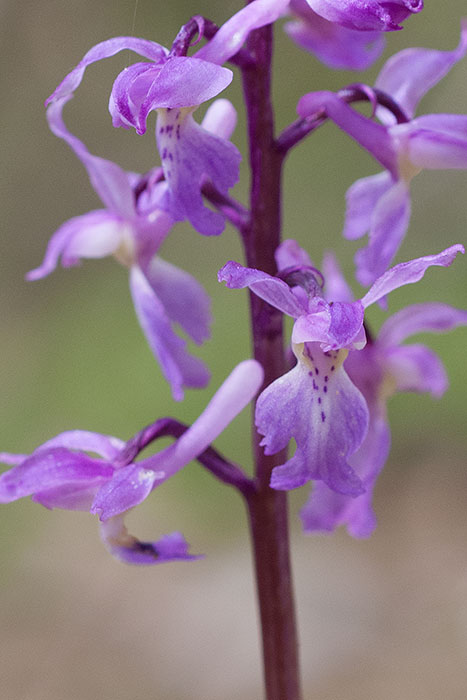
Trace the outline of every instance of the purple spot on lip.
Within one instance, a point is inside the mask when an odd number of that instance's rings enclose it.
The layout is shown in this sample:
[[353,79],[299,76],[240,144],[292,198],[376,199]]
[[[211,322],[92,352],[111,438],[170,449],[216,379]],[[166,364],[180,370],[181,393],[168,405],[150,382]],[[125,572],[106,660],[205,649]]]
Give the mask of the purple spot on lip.
[[328,378],[329,379],[327,375],[324,377],[324,381],[327,382],[328,382]]
[[315,390],[319,390],[319,387],[315,381],[314,379],[313,382],[313,389]]
[[328,388],[329,387],[325,386],[323,388],[324,393],[327,393]]
[[333,364],[330,369],[331,372],[335,370],[335,366]]
[[315,373],[317,377],[319,374],[319,369],[317,368],[315,368]]
[[321,419],[323,423],[325,422],[325,418],[326,418],[325,414],[322,410],[321,415]]
[[321,404],[322,402],[322,401],[321,397],[318,397],[318,403]]

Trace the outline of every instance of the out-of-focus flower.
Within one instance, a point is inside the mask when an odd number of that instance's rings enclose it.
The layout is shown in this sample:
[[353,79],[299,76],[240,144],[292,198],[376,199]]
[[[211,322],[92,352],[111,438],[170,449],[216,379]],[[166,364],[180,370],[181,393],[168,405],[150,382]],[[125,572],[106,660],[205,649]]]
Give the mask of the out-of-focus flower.
[[330,92],[309,93],[300,99],[297,109],[300,115],[306,117],[322,111],[369,152],[386,168],[386,172],[356,181],[347,192],[347,208],[344,232],[345,238],[356,239],[369,232],[369,245],[356,254],[357,278],[364,285],[369,285],[388,267],[399,247],[408,227],[411,207],[409,187],[411,179],[423,169],[467,169],[467,116],[454,114],[433,114],[412,118],[419,101],[467,52],[467,23],[463,23],[460,45],[454,51],[446,52],[422,49],[409,49],[393,56],[384,66],[375,84],[376,88],[390,95],[408,117],[406,123],[396,123],[393,115],[383,107],[377,107],[377,115],[384,124],[379,124],[358,113],[337,95]]
[[290,11],[294,19],[284,25],[285,31],[299,46],[315,55],[322,63],[334,69],[366,70],[381,54],[386,43],[381,31],[365,32],[347,28],[326,19],[315,12],[305,0],[291,0]]
[[[102,525],[102,535],[105,543],[113,555],[129,563],[150,564],[177,559],[192,559],[185,541],[180,533],[172,533],[153,543],[142,542],[129,535],[124,525],[124,515],[147,498],[152,491],[202,453],[233,419],[252,399],[260,387],[263,379],[262,367],[255,360],[247,360],[236,367],[215,394],[204,411],[188,430],[171,445],[154,455],[138,462],[129,463],[121,460],[125,455],[125,443],[114,437],[86,431],[70,431],[59,434],[39,447],[29,456],[0,453],[0,462],[16,465],[0,476],[0,503],[8,503],[27,496],[46,507],[88,511],[99,515]],[[89,456],[88,452],[98,454],[98,458]]]
[[423,0],[306,0],[311,8],[317,13],[329,21],[334,22],[350,29],[368,31],[378,30],[383,31],[394,31],[402,28],[401,23],[411,14],[420,12],[424,5]]
[[320,274],[312,265],[306,253],[293,241],[286,241],[277,250],[276,259],[281,279],[231,261],[219,271],[219,279],[232,288],[249,287],[251,291],[295,320],[292,335],[292,349],[298,361],[294,368],[267,387],[258,398],[256,409],[256,422],[266,454],[274,454],[285,448],[291,439],[295,438],[296,450],[292,458],[272,471],[271,487],[286,490],[301,486],[312,479],[322,480],[333,492],[357,497],[365,491],[365,484],[348,460],[358,449],[367,435],[369,416],[366,402],[361,392],[349,378],[344,364],[349,352],[361,350],[366,342],[363,320],[365,309],[399,287],[419,281],[430,266],[450,266],[458,252],[464,252],[462,245],[455,245],[436,255],[426,256],[397,265],[380,277],[360,301],[327,300],[322,291]]
[[[309,500],[302,510],[301,515],[305,532],[330,532],[343,524],[353,537],[368,537],[376,527],[376,519],[372,505],[373,490],[378,476],[386,461],[390,447],[390,432],[386,408],[387,399],[397,392],[426,392],[437,398],[441,397],[447,387],[447,377],[442,363],[433,351],[420,344],[400,345],[406,338],[421,332],[446,332],[460,325],[467,325],[467,312],[441,303],[424,303],[408,306],[391,316],[382,326],[377,337],[370,337],[365,347],[360,350],[351,349],[345,362],[345,368],[352,382],[362,392],[369,410],[369,425],[367,435],[359,449],[349,459],[349,463],[360,478],[365,489],[364,493],[355,498],[336,493],[322,481],[317,481],[313,486]],[[352,302],[352,295],[333,256],[327,255],[323,263],[323,272],[326,282],[326,297],[341,301]]]
[[[66,129],[62,116],[64,99],[51,104],[48,110],[49,125],[54,133],[65,140],[85,166],[93,186],[106,208],[75,217],[61,226],[50,240],[43,263],[26,277],[30,280],[37,280],[51,273],[61,257],[61,264],[66,267],[78,264],[81,258],[98,258],[112,254],[130,270],[130,287],[138,319],[150,346],[171,386],[174,398],[178,400],[183,399],[183,387],[201,387],[207,384],[210,375],[203,363],[187,353],[185,341],[174,332],[173,325],[178,324],[198,345],[208,338],[211,318],[209,298],[199,282],[186,272],[161,259],[157,253],[174,222],[172,217],[161,207],[168,185],[159,179],[160,170],[155,169],[138,192],[141,176],[123,171],[117,164],[91,154],[83,143]],[[230,101],[219,99],[210,106],[203,122],[205,128],[226,138],[230,136],[236,121],[236,113]]]

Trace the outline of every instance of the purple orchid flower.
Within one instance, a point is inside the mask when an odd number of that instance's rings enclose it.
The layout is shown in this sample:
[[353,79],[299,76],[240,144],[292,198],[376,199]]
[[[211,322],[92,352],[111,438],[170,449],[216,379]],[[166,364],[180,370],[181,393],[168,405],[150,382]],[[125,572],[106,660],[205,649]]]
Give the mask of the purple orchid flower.
[[232,71],[220,65],[239,51],[250,31],[276,20],[287,6],[289,0],[256,0],[236,14],[218,30],[213,39],[192,57],[172,55],[166,48],[153,42],[129,37],[114,38],[94,46],[66,77],[46,102],[50,106],[64,103],[74,92],[79,85],[87,67],[95,62],[114,55],[121,50],[131,49],[150,60],[131,65],[120,73],[113,86],[109,106],[114,126],[133,127],[142,135],[146,130],[147,117],[151,111],[157,110],[156,138],[167,186],[163,204],[174,220],[188,219],[195,229],[206,235],[219,235],[224,227],[224,216],[204,206],[201,191],[204,181],[210,180],[221,194],[225,194],[237,182],[241,157],[236,147],[225,139],[206,131],[194,121],[192,114],[199,105],[217,95],[229,85],[233,76]]
[[296,366],[265,389],[257,400],[255,419],[267,455],[283,450],[294,437],[297,447],[293,457],[273,470],[271,484],[272,488],[287,490],[301,486],[312,479],[321,480],[333,491],[348,496],[358,496],[365,492],[365,485],[348,460],[359,448],[368,433],[369,413],[364,396],[348,376],[344,364],[350,350],[361,350],[367,343],[363,323],[365,309],[399,287],[419,281],[430,266],[450,266],[458,252],[464,252],[462,245],[455,245],[436,255],[427,256],[397,265],[379,278],[362,299],[354,302],[325,299],[321,285],[322,279],[306,255],[294,241],[286,241],[277,250],[276,257],[280,278],[271,276],[261,271],[244,267],[233,261],[228,262],[219,272],[219,280],[225,282],[229,288],[249,288],[252,292],[295,320],[292,335],[292,348],[297,360]]
[[[435,398],[440,398],[447,388],[448,381],[443,365],[435,353],[422,344],[400,345],[409,336],[422,332],[446,332],[462,325],[467,325],[467,312],[441,303],[426,303],[408,306],[390,317],[382,326],[377,338],[371,338],[362,350],[350,350],[344,366],[352,382],[363,394],[369,410],[369,425],[367,435],[359,449],[349,459],[349,463],[362,481],[365,492],[356,498],[338,494],[321,481],[315,483],[308,501],[300,512],[305,532],[332,532],[339,526],[344,525],[353,537],[369,537],[376,525],[376,519],[372,505],[373,490],[378,476],[386,461],[390,447],[390,432],[386,408],[387,399],[397,392],[428,392]],[[333,256],[328,254],[323,263],[323,273],[326,280],[326,297],[351,303],[353,297]]]
[[[157,253],[175,221],[162,207],[168,184],[157,181],[161,171],[156,169],[139,195],[135,196],[135,188],[142,179],[133,173],[127,173],[114,163],[91,154],[83,143],[66,129],[62,116],[63,106],[70,96],[50,104],[48,111],[49,124],[54,133],[65,140],[85,166],[93,186],[106,208],[73,218],[60,227],[51,238],[42,264],[26,276],[30,281],[45,277],[54,270],[60,258],[64,268],[78,264],[81,258],[98,258],[113,254],[119,261],[130,269],[130,287],[138,319],[150,346],[171,386],[174,399],[183,399],[183,387],[203,387],[208,383],[210,375],[203,363],[186,352],[186,342],[174,332],[173,325],[177,324],[199,345],[208,338],[211,319],[210,300],[203,288],[191,275],[160,258]],[[235,127],[236,113],[230,102],[220,99],[213,103],[206,113],[203,125],[207,132],[220,135],[227,140]]]
[[411,14],[420,12],[423,8],[423,0],[307,0],[308,4],[315,12],[329,21],[334,22],[350,29],[364,31],[393,31],[403,28],[399,25]]
[[331,68],[338,69],[364,70],[379,58],[384,48],[385,42],[382,31],[364,32],[348,28],[330,21],[316,13],[305,0],[291,0],[289,9],[294,19],[284,25],[285,32],[302,48],[314,54],[322,63]]
[[[263,382],[263,370],[255,360],[247,360],[236,367],[215,394],[204,411],[187,431],[171,445],[151,457],[129,464],[122,461],[125,443],[114,437],[86,431],[72,431],[61,433],[36,449],[30,456],[0,453],[0,461],[15,466],[0,476],[0,503],[8,503],[27,496],[46,507],[88,511],[99,515],[103,540],[111,553],[123,561],[136,564],[151,564],[178,559],[195,559],[188,552],[188,546],[181,534],[176,532],[165,536],[155,543],[144,543],[129,535],[124,525],[124,517],[129,510],[144,501],[152,491],[202,453],[233,419],[253,398]],[[98,454],[99,458],[88,456],[87,452]]]
[[423,169],[467,169],[467,115],[435,114],[412,118],[419,101],[467,52],[467,23],[463,23],[460,44],[454,51],[446,52],[422,49],[408,49],[392,57],[385,65],[375,83],[375,87],[391,96],[410,120],[404,123],[395,123],[395,118],[386,108],[379,106],[375,112],[383,123],[379,124],[356,112],[334,93],[327,92],[309,93],[300,99],[297,109],[302,118],[322,111],[367,150],[386,168],[385,172],[356,181],[347,192],[347,209],[343,235],[349,239],[356,239],[369,232],[369,245],[356,254],[357,278],[363,285],[369,285],[389,266],[402,241],[408,228],[411,207],[409,187],[411,179]]

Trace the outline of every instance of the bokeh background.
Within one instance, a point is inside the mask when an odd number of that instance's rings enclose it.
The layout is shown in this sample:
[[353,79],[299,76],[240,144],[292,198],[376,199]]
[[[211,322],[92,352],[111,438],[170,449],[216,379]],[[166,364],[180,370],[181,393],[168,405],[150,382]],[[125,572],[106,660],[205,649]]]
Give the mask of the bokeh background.
[[[112,36],[132,33],[169,45],[180,25],[196,12],[221,23],[242,5],[239,1],[189,0],[117,0],[41,0],[0,0],[1,95],[1,202],[2,243],[0,290],[2,325],[0,449],[25,453],[60,431],[79,427],[127,437],[162,414],[192,421],[230,369],[249,354],[245,293],[228,291],[216,283],[216,270],[227,260],[241,255],[235,232],[228,227],[220,239],[208,240],[180,224],[164,246],[163,256],[200,277],[214,299],[213,339],[199,353],[214,370],[210,389],[188,393],[185,403],[175,405],[135,321],[124,269],[111,260],[88,262],[75,269],[56,272],[43,282],[25,283],[23,274],[40,262],[49,236],[66,219],[100,206],[81,165],[65,144],[48,132],[42,102],[91,45]],[[192,464],[128,518],[136,534],[151,539],[177,528],[184,532],[196,551],[208,554],[202,562],[137,569],[117,564],[102,548],[93,516],[46,510],[28,500],[0,508],[0,689],[7,700],[88,699],[258,700],[262,693],[255,600],[245,516],[239,497]],[[292,494],[293,550],[305,696],[317,700],[464,699],[467,685],[467,593],[466,356],[467,328],[448,335],[425,338],[445,359],[452,385],[441,402],[426,396],[397,396],[390,403],[394,447],[376,492],[377,531],[368,541],[354,541],[342,531],[330,537],[303,537],[296,515],[307,490]],[[356,246],[341,240],[345,190],[355,179],[378,171],[374,161],[330,124],[292,153],[285,172],[284,235],[297,238],[319,262],[323,249],[334,247],[349,275]],[[155,164],[157,156],[151,131],[144,137],[112,128],[106,107],[111,81],[131,58],[124,54],[92,68],[65,115],[69,126],[95,151],[141,173]],[[457,241],[466,243],[466,172],[425,172],[413,181],[414,208],[410,233],[398,260],[435,252]],[[336,89],[355,80],[355,74],[334,74],[294,46],[278,27],[274,88],[279,127],[294,119],[296,99],[310,89]],[[401,32],[389,35],[384,58],[364,77],[370,84],[385,57],[411,44],[448,50],[457,45],[464,0],[432,3]],[[389,310],[417,301],[439,300],[465,307],[467,300],[465,261],[460,258],[451,270],[432,269],[420,284],[392,294]],[[422,111],[466,112],[467,62],[462,62],[423,100]],[[249,465],[249,431],[247,411],[217,440],[219,448],[240,462]],[[241,93],[237,80],[225,93],[241,110],[234,142],[246,153]],[[235,194],[246,202],[247,169]],[[376,329],[384,314],[372,309],[371,323]]]

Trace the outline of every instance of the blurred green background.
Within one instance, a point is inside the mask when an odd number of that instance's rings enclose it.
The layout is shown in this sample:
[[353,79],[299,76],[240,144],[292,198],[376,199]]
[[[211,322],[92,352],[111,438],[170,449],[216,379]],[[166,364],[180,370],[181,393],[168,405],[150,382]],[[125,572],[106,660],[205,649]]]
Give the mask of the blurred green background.
[[[123,2],[0,1],[2,179],[1,183],[2,245],[0,284],[2,331],[0,450],[27,452],[56,433],[71,428],[91,429],[125,438],[162,414],[192,421],[232,366],[249,355],[245,293],[224,290],[216,281],[216,271],[227,259],[242,259],[235,232],[228,227],[220,239],[205,239],[183,225],[177,226],[161,254],[201,279],[214,299],[213,339],[199,353],[214,371],[212,385],[204,392],[189,392],[184,404],[175,404],[144,341],[133,312],[125,271],[112,260],[90,262],[33,284],[24,282],[24,273],[39,264],[49,237],[64,220],[100,206],[83,168],[65,144],[48,131],[42,102],[92,45],[112,36],[133,33],[169,46],[180,25],[196,12],[223,23],[242,3],[186,0]],[[253,582],[243,507],[238,497],[192,464],[128,518],[137,535],[153,539],[176,528],[184,531],[194,551],[208,554],[202,562],[141,569],[125,567],[110,559],[98,539],[96,521],[88,515],[46,510],[28,501],[1,507],[0,688],[8,700],[69,698],[213,700],[256,699],[262,695]],[[307,490],[292,495],[293,543],[305,697],[323,700],[456,699],[465,697],[467,637],[467,501],[465,404],[467,328],[426,340],[445,360],[452,385],[442,402],[423,396],[397,396],[390,405],[394,447],[375,494],[379,526],[371,540],[356,543],[342,531],[331,537],[303,537],[296,515]],[[297,238],[318,263],[325,248],[334,247],[350,276],[355,245],[341,239],[345,190],[356,179],[378,171],[372,159],[330,124],[325,126],[291,155],[285,173],[284,236]],[[91,68],[65,116],[70,128],[84,139],[91,150],[141,173],[158,162],[153,137],[112,129],[106,106],[112,79],[131,59],[124,54]],[[398,260],[435,252],[455,242],[466,242],[466,172],[425,172],[413,181],[413,223]],[[297,97],[311,89],[336,89],[357,79],[354,73],[334,74],[294,46],[278,27],[274,90],[279,128],[294,119]],[[371,83],[385,58],[410,44],[450,50],[457,45],[464,0],[450,0],[449,4],[431,3],[400,32],[389,36],[384,57],[363,79]],[[420,284],[392,294],[390,311],[417,301],[438,300],[466,307],[467,291],[464,259],[459,259],[451,270],[432,269]],[[423,112],[465,112],[467,63],[462,62],[422,101]],[[219,439],[217,445],[236,461],[249,464],[249,427],[247,411]],[[244,122],[239,83],[235,81],[225,94],[239,108],[240,118],[234,141],[245,154]],[[235,195],[247,201],[247,169]],[[376,328],[384,315],[376,308],[369,319]]]

